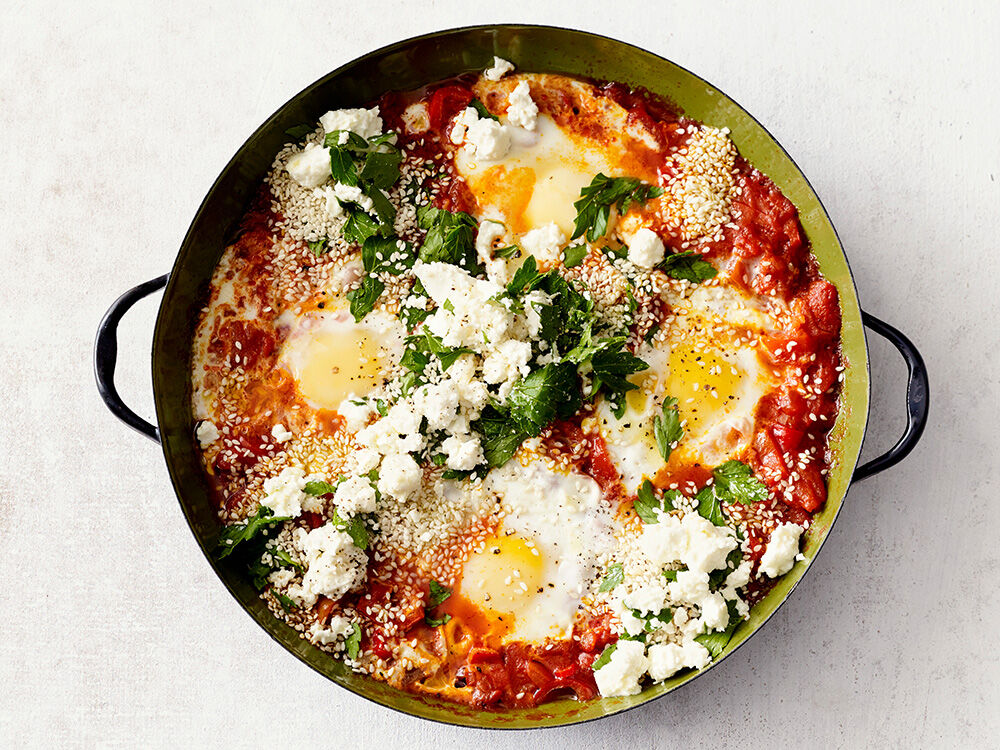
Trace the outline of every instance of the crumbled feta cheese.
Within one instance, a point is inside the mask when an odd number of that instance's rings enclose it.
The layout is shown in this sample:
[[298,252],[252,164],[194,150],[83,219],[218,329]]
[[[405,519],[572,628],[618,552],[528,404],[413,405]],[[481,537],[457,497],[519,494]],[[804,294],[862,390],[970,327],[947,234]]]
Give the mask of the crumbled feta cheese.
[[484,78],[491,81],[498,81],[506,74],[514,70],[515,66],[511,62],[494,55],[492,67],[488,68],[483,73]]
[[427,419],[428,428],[432,430],[442,430],[446,428],[454,421],[459,405],[460,393],[447,381],[439,384],[423,386],[413,395],[413,403],[417,413]]
[[510,382],[510,385],[531,372],[528,363],[531,358],[532,350],[530,342],[513,339],[508,339],[499,343],[493,350],[488,353],[483,362],[483,378],[487,383],[494,384]]
[[665,251],[664,243],[656,233],[646,227],[642,227],[628,239],[628,260],[638,267],[647,269],[652,268],[663,260]]
[[725,580],[722,592],[726,599],[736,599],[738,596],[738,590],[749,583],[751,573],[752,565],[751,561],[745,559],[729,574]]
[[551,222],[543,226],[532,230],[522,235],[520,244],[523,250],[541,260],[552,262],[560,261],[562,248],[566,243],[566,237],[557,224]]
[[703,645],[690,639],[681,645],[672,643],[664,644],[654,644],[648,649],[649,673],[651,678],[656,682],[660,682],[671,676],[681,669],[692,667],[696,669],[700,669],[707,665],[711,659],[710,653]]
[[700,601],[699,605],[701,612],[700,622],[705,627],[707,631],[722,630],[729,624],[729,614],[727,605],[722,593],[711,593]]
[[451,435],[441,443],[441,449],[447,456],[446,464],[449,469],[461,471],[469,471],[485,461],[479,438],[473,435],[464,436],[460,435]]
[[500,223],[488,220],[483,220],[479,226],[476,241],[477,256],[481,262],[486,263],[492,259],[495,242],[505,235],[506,230],[504,225]]
[[299,466],[287,466],[278,474],[265,480],[263,484],[264,497],[260,502],[262,506],[270,507],[275,517],[296,517],[301,514],[303,501],[305,497],[303,490],[306,483],[305,471]]
[[527,81],[522,81],[509,93],[507,116],[511,123],[529,130],[534,130],[536,126],[538,107],[531,98],[529,85]]
[[638,541],[639,547],[650,560],[661,567],[676,562],[683,562],[690,570],[707,573],[725,566],[727,555],[739,544],[728,527],[719,527],[695,513],[687,513],[680,520],[676,515],[662,514],[658,523],[645,525]]
[[791,523],[785,523],[776,527],[772,532],[759,566],[760,572],[773,578],[779,577],[790,571],[794,564],[795,557],[799,550],[799,538],[804,530],[802,526]]
[[368,478],[359,476],[349,476],[337,486],[333,499],[341,515],[352,515],[360,513],[368,513],[376,511],[376,492]]
[[399,400],[388,412],[385,418],[399,434],[407,435],[419,432],[421,421],[421,415],[417,413],[412,404],[404,400]]
[[668,590],[671,598],[678,602],[686,602],[698,604],[709,595],[709,577],[707,573],[696,571],[678,571],[676,580],[668,584]]
[[375,411],[368,402],[358,397],[352,393],[344,400],[340,404],[337,408],[337,413],[344,418],[347,429],[351,432],[356,432],[368,424],[371,418],[375,415]]
[[343,203],[354,203],[361,207],[362,210],[369,212],[373,210],[374,206],[372,199],[363,192],[360,187],[346,185],[342,183],[336,183],[333,188],[333,192],[338,200]]
[[457,145],[463,144],[481,160],[498,160],[504,157],[510,148],[511,144],[511,137],[510,130],[500,123],[490,118],[481,119],[474,108],[469,107],[458,115],[450,135],[451,142]]
[[328,645],[335,643],[346,638],[349,634],[353,632],[353,626],[350,619],[341,615],[333,615],[325,628],[321,626],[319,622],[314,622],[308,632],[310,638],[319,644]]
[[420,467],[414,459],[405,452],[386,456],[382,463],[379,476],[378,485],[379,491],[403,501],[419,489],[421,484],[422,474]]
[[415,134],[423,133],[428,130],[430,126],[428,111],[426,105],[422,102],[415,102],[404,109],[401,118],[408,133]]
[[331,177],[330,149],[311,142],[303,150],[289,158],[286,164],[288,173],[297,183],[306,188],[315,188],[321,185]]
[[630,609],[624,607],[616,613],[622,626],[623,631],[628,635],[635,636],[644,632],[646,623],[645,620],[635,616]]
[[645,647],[640,641],[619,640],[609,662],[594,672],[594,677],[600,692],[603,697],[634,695],[641,691],[640,681],[646,672],[649,663],[645,655]]
[[[320,118],[320,123],[327,134],[336,131],[349,131],[357,134],[366,140],[382,133],[383,122],[379,114],[379,109],[377,107],[370,109],[345,109],[329,111]],[[341,143],[346,143],[347,138],[342,136]],[[329,156],[328,158],[328,172],[329,170]]]
[[320,595],[338,599],[361,584],[365,578],[365,570],[368,560],[367,555],[354,544],[349,535],[329,523],[313,530],[297,529],[294,534],[294,540],[301,553],[306,569],[301,585],[293,585],[288,588],[288,596],[303,606],[312,606]]
[[348,466],[351,471],[358,474],[366,474],[378,467],[381,461],[381,455],[378,451],[368,448],[360,448],[352,453],[349,457],[348,462]]
[[286,429],[283,424],[277,423],[272,427],[271,436],[279,443],[284,443],[292,439],[293,433]]
[[638,587],[624,597],[622,602],[629,608],[648,614],[657,614],[666,607],[667,591],[657,583]]
[[202,448],[204,448],[218,440],[221,434],[213,422],[208,420],[203,420],[198,425],[196,429],[196,436]]
[[[490,300],[502,291],[502,287],[488,281],[473,278],[459,267],[446,263],[418,263],[414,267],[414,272],[424,286],[427,292],[439,307],[425,322],[426,327],[448,347],[467,347],[477,351],[482,351],[487,342],[499,342],[505,337],[515,317],[504,306]],[[451,302],[452,311],[443,308],[445,301]]]

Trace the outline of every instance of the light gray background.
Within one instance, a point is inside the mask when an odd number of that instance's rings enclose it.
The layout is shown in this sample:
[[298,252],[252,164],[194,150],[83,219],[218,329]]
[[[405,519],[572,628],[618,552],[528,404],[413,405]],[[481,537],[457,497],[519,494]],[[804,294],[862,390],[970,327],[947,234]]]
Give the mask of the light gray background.
[[[908,747],[997,747],[999,726],[997,548],[998,273],[1000,12],[993,3],[903,3],[877,11],[881,3],[686,3],[495,2],[327,2],[256,4],[232,0],[138,4],[5,2],[0,2],[0,194],[0,327],[0,619],[0,745],[214,746],[545,747],[837,746]],[[904,464],[854,488],[812,573],[760,634],[716,670],[649,707],[578,728],[504,735],[449,728],[405,717],[356,698],[301,665],[245,616],[205,563],[181,517],[158,448],[113,420],[96,396],[90,363],[93,332],[107,305],[124,289],[169,270],[189,221],[214,178],[244,138],[291,95],[346,60],[400,38],[446,27],[500,21],[573,25],[644,46],[698,72],[749,108],[793,155],[826,203],[848,251],[864,306],[912,335],[931,371],[933,411],[924,441]],[[904,369],[892,350],[876,341],[872,346],[874,399],[866,456],[888,446],[901,429]],[[156,300],[148,300],[123,323],[120,383],[127,400],[151,414],[148,353]]]

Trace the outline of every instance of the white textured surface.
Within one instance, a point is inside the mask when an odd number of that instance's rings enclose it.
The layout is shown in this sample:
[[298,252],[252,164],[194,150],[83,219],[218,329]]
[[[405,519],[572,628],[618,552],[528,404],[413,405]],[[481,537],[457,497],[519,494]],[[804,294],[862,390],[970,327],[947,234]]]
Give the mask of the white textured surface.
[[[497,747],[593,746],[598,747],[830,746],[995,747],[999,730],[997,538],[998,260],[1000,11],[990,3],[900,3],[894,11],[868,1],[820,11],[818,3],[784,2],[771,14],[756,4],[623,4],[508,1],[481,12],[468,2],[300,3],[286,13],[240,1],[60,5],[6,1],[0,26],[0,147],[4,156],[0,234],[5,270],[0,276],[0,563],[4,576],[0,649],[0,746],[309,746],[450,747],[471,742]],[[207,567],[180,515],[157,447],[115,422],[96,396],[90,365],[92,335],[106,306],[124,289],[168,270],[188,223],[209,185],[242,140],[292,93],[360,53],[407,35],[492,20],[576,25],[646,46],[705,76],[750,109],[791,152],[825,201],[848,250],[865,307],[908,332],[926,356],[932,377],[933,412],[924,442],[904,464],[855,488],[814,570],[761,634],[711,673],[645,709],[578,728],[528,734],[487,735],[410,719],[355,698],[296,662],[245,616]],[[902,366],[888,346],[873,343],[874,408],[866,455],[888,445],[902,427]],[[129,402],[150,413],[148,349],[156,301],[148,300],[123,322],[120,384]]]

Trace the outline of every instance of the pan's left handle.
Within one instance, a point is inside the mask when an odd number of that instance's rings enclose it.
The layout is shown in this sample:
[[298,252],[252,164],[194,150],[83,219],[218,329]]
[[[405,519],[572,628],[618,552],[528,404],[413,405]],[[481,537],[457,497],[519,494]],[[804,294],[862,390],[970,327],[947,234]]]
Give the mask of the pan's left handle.
[[97,333],[94,352],[94,367],[98,390],[107,407],[118,418],[127,425],[156,442],[160,441],[159,431],[156,426],[143,419],[123,402],[113,381],[117,362],[117,330],[119,322],[127,311],[139,300],[161,289],[167,284],[169,273],[159,277],[143,283],[125,292],[111,306],[100,323]]

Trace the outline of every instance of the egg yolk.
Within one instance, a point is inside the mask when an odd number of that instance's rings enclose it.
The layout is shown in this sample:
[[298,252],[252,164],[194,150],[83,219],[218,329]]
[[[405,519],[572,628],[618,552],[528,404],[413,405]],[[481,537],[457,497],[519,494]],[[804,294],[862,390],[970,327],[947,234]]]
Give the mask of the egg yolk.
[[678,409],[682,420],[686,420],[685,429],[689,434],[698,434],[722,419],[736,402],[739,385],[744,374],[740,369],[711,349],[698,350],[689,344],[683,343],[671,350],[669,361],[669,375],[666,392],[678,400]]
[[516,535],[502,535],[486,540],[485,546],[472,554],[464,565],[461,588],[463,595],[483,609],[509,614],[515,617],[528,606],[532,599],[545,584],[543,559],[540,552],[532,543]]
[[366,330],[361,327],[342,331],[317,331],[309,337],[305,350],[301,353],[299,370],[296,374],[300,392],[311,401],[323,407],[336,408],[349,394],[364,394],[378,385],[383,364],[379,348]]

